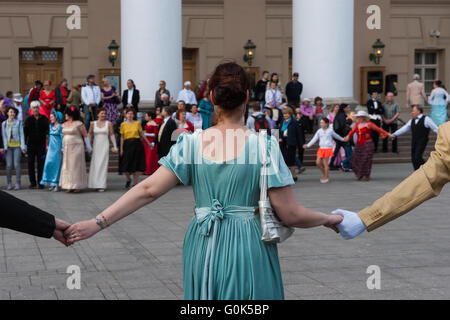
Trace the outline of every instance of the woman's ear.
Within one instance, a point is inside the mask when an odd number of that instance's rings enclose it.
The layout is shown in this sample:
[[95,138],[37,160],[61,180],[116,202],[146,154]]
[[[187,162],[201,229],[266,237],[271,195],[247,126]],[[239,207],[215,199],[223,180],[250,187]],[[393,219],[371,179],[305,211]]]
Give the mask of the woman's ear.
[[211,89],[210,94],[210,100],[212,105],[215,106],[215,103],[213,95],[213,91]]

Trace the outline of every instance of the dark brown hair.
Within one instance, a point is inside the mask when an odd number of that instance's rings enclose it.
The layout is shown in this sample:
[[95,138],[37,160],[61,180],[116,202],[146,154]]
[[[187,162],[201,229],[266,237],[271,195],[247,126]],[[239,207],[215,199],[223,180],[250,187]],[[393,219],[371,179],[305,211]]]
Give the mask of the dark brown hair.
[[8,114],[10,110],[13,110],[15,114],[15,116],[16,118],[19,112],[17,108],[13,107],[8,107],[6,110],[6,114]]
[[106,109],[102,107],[102,108],[97,109],[97,116],[102,112],[107,112],[107,110]]
[[137,114],[136,110],[132,107],[129,107],[125,109],[125,115],[130,112],[133,112],[134,116],[134,120],[135,119],[137,118]]
[[250,87],[249,77],[243,68],[234,62],[228,62],[218,65],[209,81],[209,89],[214,100],[214,104],[227,111],[233,111],[244,103],[247,98],[247,93]]

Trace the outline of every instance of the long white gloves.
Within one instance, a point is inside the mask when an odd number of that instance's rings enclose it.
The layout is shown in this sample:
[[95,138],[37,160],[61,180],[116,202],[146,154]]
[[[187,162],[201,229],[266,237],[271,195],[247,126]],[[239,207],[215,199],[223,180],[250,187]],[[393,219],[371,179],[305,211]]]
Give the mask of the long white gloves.
[[92,149],[89,138],[87,136],[85,139],[84,137],[85,146],[86,144],[86,149],[88,152],[89,153],[93,152],[92,151]]
[[340,214],[344,216],[344,220],[336,226],[339,230],[342,237],[346,240],[353,239],[367,229],[366,225],[363,222],[357,214],[357,213],[345,210],[339,209],[332,212],[332,214]]

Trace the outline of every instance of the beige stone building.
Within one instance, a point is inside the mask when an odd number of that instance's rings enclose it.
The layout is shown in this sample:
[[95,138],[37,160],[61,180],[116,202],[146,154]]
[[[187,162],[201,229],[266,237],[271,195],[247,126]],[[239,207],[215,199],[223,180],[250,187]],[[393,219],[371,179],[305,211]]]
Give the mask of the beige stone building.
[[[87,75],[92,73],[100,77],[106,74],[121,75],[121,59],[124,30],[121,29],[121,0],[86,0],[8,1],[0,0],[0,92],[4,94],[8,90],[26,92],[36,79],[51,80],[56,83],[62,78],[67,78],[71,84],[84,82]],[[388,74],[398,75],[398,101],[405,105],[406,86],[416,72],[426,80],[427,91],[431,91],[432,80],[439,78],[450,88],[450,0],[354,0],[354,22],[353,47],[349,45],[348,50],[353,53],[353,98],[360,103],[366,98],[367,66]],[[289,0],[182,0],[181,36],[183,76],[172,91],[180,90],[183,80],[199,81],[206,78],[216,65],[226,57],[243,64],[244,46],[249,39],[257,46],[252,66],[259,72],[266,70],[279,73],[282,84],[288,83],[293,67],[293,2]],[[369,60],[369,54],[373,52],[372,46],[378,38],[386,45],[380,65]],[[80,29],[68,30],[67,23],[73,13],[66,13],[71,4],[80,8]],[[336,25],[343,23],[338,16],[317,15],[315,24],[303,31],[314,35],[325,19],[332,19]],[[113,39],[121,46],[115,68],[110,64],[108,47]],[[335,49],[325,42],[317,47],[298,48],[297,50],[307,50],[311,55],[325,51],[332,57]],[[373,4],[380,8],[380,29],[369,29],[368,24],[372,19],[373,12],[367,12]],[[165,23],[161,23],[158,32],[164,33],[178,17],[169,10],[162,12]],[[148,59],[152,58],[152,51],[164,52],[165,46],[159,43],[143,43],[142,50],[148,50]],[[159,84],[155,80],[151,87],[137,86],[150,101]],[[319,74],[316,81],[327,78],[327,73]],[[296,17],[310,15],[307,11],[297,13]],[[122,72],[122,77],[134,76]],[[322,95],[319,91],[310,95]],[[162,70],[166,70],[167,66],[161,65]]]

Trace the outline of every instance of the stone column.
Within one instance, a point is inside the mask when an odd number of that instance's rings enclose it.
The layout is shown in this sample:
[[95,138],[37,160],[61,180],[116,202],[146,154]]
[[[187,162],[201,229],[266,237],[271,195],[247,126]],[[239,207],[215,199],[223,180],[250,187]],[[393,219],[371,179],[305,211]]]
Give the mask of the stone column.
[[122,87],[126,88],[127,79],[133,79],[140,93],[142,102],[146,105],[153,104],[156,91],[159,87],[159,80],[165,80],[168,88],[175,100],[182,87],[182,0],[121,0],[121,49]]
[[304,86],[302,98],[313,98],[318,95],[324,98],[326,103],[338,103],[343,102],[354,103],[353,68],[354,68],[354,0],[318,0],[314,1],[306,0],[293,0],[293,72],[299,72],[300,80]]

